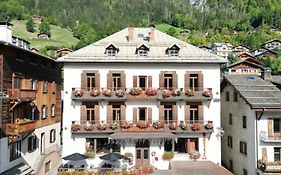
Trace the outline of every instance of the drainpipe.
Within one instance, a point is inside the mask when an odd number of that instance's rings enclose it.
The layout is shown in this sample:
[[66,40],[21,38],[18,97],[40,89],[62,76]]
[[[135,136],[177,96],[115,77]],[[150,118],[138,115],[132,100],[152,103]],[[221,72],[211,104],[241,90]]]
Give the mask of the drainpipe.
[[259,137],[258,132],[258,121],[260,120],[264,113],[265,109],[266,108],[263,108],[261,113],[260,114],[259,116],[257,111],[255,112],[256,116],[255,124],[256,126],[255,130],[256,136],[256,145],[255,143],[256,155],[255,161],[256,167],[256,171],[258,168],[258,163],[257,165],[258,159],[258,141]]

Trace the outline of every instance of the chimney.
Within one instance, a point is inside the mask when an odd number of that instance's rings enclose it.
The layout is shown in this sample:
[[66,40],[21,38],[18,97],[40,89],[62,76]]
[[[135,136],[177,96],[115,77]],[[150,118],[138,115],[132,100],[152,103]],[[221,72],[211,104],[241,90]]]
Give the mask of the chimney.
[[11,23],[7,22],[0,22],[0,40],[5,42],[12,43],[12,33],[13,25]]
[[132,27],[128,27],[128,41],[130,41],[134,39],[134,28]]
[[154,26],[151,25],[150,27],[149,36],[149,41],[154,41],[155,35],[155,31]]
[[261,73],[261,78],[262,78],[267,81],[271,81],[272,80],[271,69],[269,68],[263,68],[263,71]]

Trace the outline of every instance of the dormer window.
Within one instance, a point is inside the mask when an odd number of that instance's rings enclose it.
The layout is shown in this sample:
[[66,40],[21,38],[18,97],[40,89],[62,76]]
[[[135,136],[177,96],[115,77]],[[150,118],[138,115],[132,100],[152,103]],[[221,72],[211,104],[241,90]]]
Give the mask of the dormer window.
[[111,44],[107,46],[106,49],[106,54],[109,56],[116,56],[119,50],[114,44]]
[[179,52],[180,48],[177,44],[175,44],[173,45],[168,48],[167,47],[166,54],[167,54],[172,57],[179,56]]
[[148,55],[149,47],[147,45],[143,44],[139,46],[138,46],[136,50],[136,54],[138,54],[138,56],[147,56]]

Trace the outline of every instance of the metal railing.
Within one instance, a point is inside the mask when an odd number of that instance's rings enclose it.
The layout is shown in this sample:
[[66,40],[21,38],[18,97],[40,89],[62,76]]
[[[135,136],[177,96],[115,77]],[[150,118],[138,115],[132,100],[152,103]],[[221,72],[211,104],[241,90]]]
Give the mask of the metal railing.
[[276,133],[268,134],[268,132],[262,131],[260,133],[260,139],[265,142],[281,142],[281,133]]

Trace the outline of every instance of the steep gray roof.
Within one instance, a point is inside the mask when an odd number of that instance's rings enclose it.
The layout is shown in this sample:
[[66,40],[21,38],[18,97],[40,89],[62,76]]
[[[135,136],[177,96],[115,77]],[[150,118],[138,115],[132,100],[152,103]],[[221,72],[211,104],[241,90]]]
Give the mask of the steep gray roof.
[[252,109],[259,109],[263,108],[268,109],[277,108],[281,108],[281,92],[276,86],[269,82],[264,80],[261,78],[257,76],[235,75],[227,75],[224,77],[224,81],[225,81],[233,86],[246,102],[250,105]]
[[[58,62],[155,62],[160,63],[158,62],[168,63],[172,62],[177,63],[225,63],[227,60],[223,58],[199,48],[166,34],[155,29],[147,28],[133,28],[133,39],[129,41],[128,38],[128,27],[122,30],[107,37],[85,47],[81,49],[57,59]],[[171,57],[165,52],[167,48],[175,44],[180,47],[179,56]],[[136,53],[136,48],[142,44],[149,46],[148,56],[138,56]],[[106,47],[110,44],[115,45],[119,50],[116,56],[108,56],[105,51]],[[144,40],[145,37],[149,36],[150,31],[154,29],[154,37],[148,41]]]

